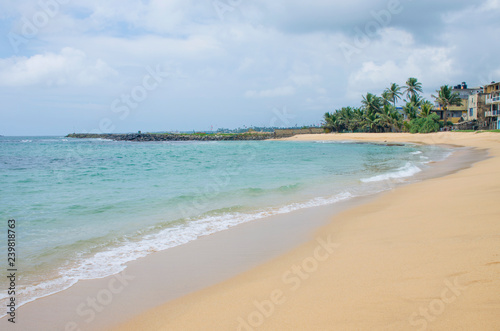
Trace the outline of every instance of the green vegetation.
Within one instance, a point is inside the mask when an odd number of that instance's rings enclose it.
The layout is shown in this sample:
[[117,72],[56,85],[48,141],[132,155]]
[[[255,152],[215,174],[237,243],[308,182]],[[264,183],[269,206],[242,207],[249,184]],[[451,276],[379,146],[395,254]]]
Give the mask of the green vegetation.
[[344,107],[333,113],[326,113],[324,118],[325,120],[325,127],[328,131],[343,132],[347,131],[354,132],[396,132],[401,130],[403,121],[403,117],[391,104],[381,105],[381,98],[368,93],[364,100],[364,106],[359,108]]
[[440,128],[439,121],[439,117],[437,114],[433,113],[425,117],[421,117],[413,119],[410,122],[410,130],[409,128],[410,133],[424,133],[437,132]]
[[407,80],[404,94],[411,100],[412,98],[416,97],[420,94],[418,93],[423,93],[422,84],[415,78],[411,77]]
[[461,106],[462,102],[460,98],[458,93],[452,93],[452,89],[447,85],[445,85],[440,88],[440,90],[435,91],[439,94],[436,96],[432,95],[433,98],[435,98],[437,103],[442,107],[443,113],[443,120],[446,124],[447,120],[447,113],[448,107],[452,105]]
[[[422,85],[416,78],[410,77],[403,86],[393,83],[383,91],[380,97],[368,92],[361,100],[362,106],[358,108],[350,107],[343,107],[332,112],[324,113],[324,128],[330,132],[399,132],[426,133],[439,131],[444,124],[450,125],[445,115],[445,120],[441,123],[438,115],[434,113],[434,105],[420,96],[423,91]],[[458,93],[453,93],[446,84],[440,89],[437,97],[433,96],[446,113],[447,107],[451,105],[460,105],[461,103]],[[403,97],[405,103],[400,112],[396,107],[395,103]]]
[[[383,95],[382,95],[384,98],[393,102],[393,106],[396,107],[396,101],[400,99],[403,93],[401,91],[402,87],[401,87],[395,83],[392,83],[390,87],[385,90]],[[385,97],[384,95],[385,93]]]

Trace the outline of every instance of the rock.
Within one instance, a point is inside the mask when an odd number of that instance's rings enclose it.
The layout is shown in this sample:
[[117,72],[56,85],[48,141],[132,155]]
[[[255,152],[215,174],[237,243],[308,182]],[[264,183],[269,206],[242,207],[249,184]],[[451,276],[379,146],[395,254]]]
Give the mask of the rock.
[[69,134],[65,137],[84,139],[95,139],[99,138],[104,139],[108,139],[118,141],[134,141],[138,142],[149,141],[240,141],[273,139],[275,135],[273,131],[268,133],[249,133],[225,135],[213,134],[208,135],[190,134],[138,134],[140,133],[132,134],[75,134]]

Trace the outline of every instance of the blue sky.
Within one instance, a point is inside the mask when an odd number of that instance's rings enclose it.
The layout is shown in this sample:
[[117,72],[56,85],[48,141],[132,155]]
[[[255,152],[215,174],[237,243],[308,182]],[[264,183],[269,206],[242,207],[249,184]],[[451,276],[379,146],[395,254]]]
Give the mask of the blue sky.
[[465,80],[472,86],[500,80],[500,43],[496,42],[500,31],[500,0],[467,1],[463,0],[427,1],[397,0],[306,1],[222,0],[145,0],[141,1],[121,0],[26,0],[22,1],[1,1],[0,11],[0,135],[61,135],[71,132],[117,132],[187,130],[208,130],[212,128],[250,126],[294,126],[320,123],[324,112],[350,105],[357,106],[365,92],[379,93],[392,82],[403,84],[408,77],[417,77],[423,84],[426,98],[443,84],[455,85]]

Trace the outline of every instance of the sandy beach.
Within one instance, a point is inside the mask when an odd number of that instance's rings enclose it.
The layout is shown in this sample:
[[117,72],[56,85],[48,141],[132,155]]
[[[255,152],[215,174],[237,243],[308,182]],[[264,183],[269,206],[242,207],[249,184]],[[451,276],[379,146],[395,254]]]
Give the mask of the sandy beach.
[[490,157],[456,173],[396,188],[364,204],[337,214],[306,243],[267,262],[217,285],[209,287],[154,308],[120,326],[115,330],[500,330],[500,203],[500,133],[439,133],[423,135],[397,134],[347,134],[305,135],[293,137],[288,140],[355,140],[385,142],[408,142],[428,144],[447,144],[487,149]]

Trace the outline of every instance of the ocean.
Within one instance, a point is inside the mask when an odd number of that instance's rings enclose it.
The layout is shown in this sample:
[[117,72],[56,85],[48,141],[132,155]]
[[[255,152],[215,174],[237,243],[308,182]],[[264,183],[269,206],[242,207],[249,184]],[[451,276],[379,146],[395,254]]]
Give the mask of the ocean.
[[[120,142],[97,139],[71,139],[63,137],[0,137],[0,217],[4,235],[0,246],[5,255],[2,266],[7,260],[7,220],[16,219],[17,289],[16,297],[20,304],[66,289],[80,280],[105,277],[123,271],[126,263],[152,253],[187,243],[196,239],[247,222],[273,215],[289,213],[296,210],[335,203],[388,190],[401,183],[415,180],[413,176],[429,167],[429,162],[442,160],[451,154],[451,149],[437,146],[368,144],[348,141],[336,142],[241,141],[231,142]],[[0,305],[5,306],[8,299],[6,291],[0,291]],[[8,289],[8,281],[5,277],[0,280],[0,288]]]

